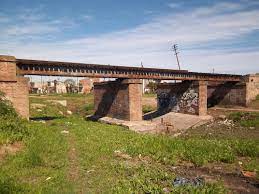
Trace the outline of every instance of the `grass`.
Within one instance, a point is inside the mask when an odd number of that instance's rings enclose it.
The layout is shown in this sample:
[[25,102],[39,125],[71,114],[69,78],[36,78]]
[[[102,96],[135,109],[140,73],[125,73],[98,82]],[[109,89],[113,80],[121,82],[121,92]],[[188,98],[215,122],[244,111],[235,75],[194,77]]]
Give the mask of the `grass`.
[[[60,126],[55,126],[49,127],[44,124],[34,122],[29,124],[30,136],[23,141],[26,147],[23,151],[14,156],[9,156],[1,163],[0,174],[0,193],[15,193],[19,192],[30,193],[68,193],[73,192],[73,187],[67,179],[66,174],[68,167],[68,161],[67,157],[68,145],[65,137],[60,134]],[[50,181],[45,180],[49,177],[51,177]]]
[[229,116],[230,119],[244,127],[254,127],[259,129],[259,113],[257,112],[234,112],[236,113],[231,113]]
[[143,98],[144,97],[156,98],[157,96],[157,94],[155,93],[147,93],[143,94]]
[[[214,162],[231,164],[238,162],[241,156],[249,159],[244,165],[247,170],[258,170],[259,140],[255,139],[228,138],[184,137],[173,138],[161,135],[139,134],[119,126],[109,125],[85,120],[79,113],[73,112],[76,114],[62,116],[44,123],[32,121],[24,123],[28,134],[21,139],[26,147],[15,155],[10,155],[0,162],[0,193],[118,193],[162,193],[165,187],[174,193],[228,193],[221,182],[211,184],[207,184],[202,187],[172,187],[172,180],[177,176],[171,168],[172,166],[190,162],[197,166],[202,166]],[[67,99],[69,104],[74,101],[74,105],[83,107],[85,113],[93,109],[91,103],[84,105],[85,100],[90,102],[91,96],[59,96],[53,95],[46,98],[34,96],[30,98],[31,103],[45,104],[41,111],[31,108],[34,117],[51,116],[59,116],[59,111],[65,112],[67,108],[46,101],[52,99],[62,100]],[[127,155],[130,159],[117,156],[114,151],[119,151]],[[70,171],[77,172],[76,179],[70,177]],[[72,159],[70,149],[75,150],[75,155]],[[62,130],[67,130],[70,134],[61,134]],[[236,115],[237,123],[242,116]]]
[[19,117],[15,111],[10,101],[9,101],[5,98],[4,94],[0,92],[0,145],[5,144],[12,143],[15,141],[21,141],[28,133],[26,124],[27,122]]
[[142,109],[143,114],[145,114],[156,110],[157,109],[152,106],[148,105],[144,105],[143,104]]

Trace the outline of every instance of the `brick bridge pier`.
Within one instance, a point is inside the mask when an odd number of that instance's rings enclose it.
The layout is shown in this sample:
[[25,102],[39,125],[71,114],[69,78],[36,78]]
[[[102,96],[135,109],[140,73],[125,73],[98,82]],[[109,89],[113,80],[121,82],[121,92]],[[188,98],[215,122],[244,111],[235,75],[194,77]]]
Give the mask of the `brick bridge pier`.
[[62,76],[79,77],[118,78],[114,81],[104,82],[94,84],[94,96],[95,112],[94,117],[97,118],[107,116],[125,120],[137,121],[142,120],[142,98],[141,79],[174,80],[181,80],[181,82],[161,84],[158,84],[157,92],[158,114],[162,114],[172,111],[189,114],[206,115],[208,106],[213,106],[217,104],[229,104],[245,106],[259,94],[259,75],[247,75],[247,76],[223,74],[215,74],[191,72],[184,70],[178,70],[132,67],[90,64],[64,62],[18,59],[11,56],[0,56],[0,91],[5,93],[6,97],[12,102],[14,107],[21,116],[28,119],[29,115],[28,83],[29,79],[23,76],[25,75]]
[[28,90],[29,82],[29,78],[17,75],[17,70],[16,61],[15,57],[9,56],[0,56],[0,91],[4,93],[8,100],[10,100],[18,113],[19,114],[24,118],[29,119],[29,88]]

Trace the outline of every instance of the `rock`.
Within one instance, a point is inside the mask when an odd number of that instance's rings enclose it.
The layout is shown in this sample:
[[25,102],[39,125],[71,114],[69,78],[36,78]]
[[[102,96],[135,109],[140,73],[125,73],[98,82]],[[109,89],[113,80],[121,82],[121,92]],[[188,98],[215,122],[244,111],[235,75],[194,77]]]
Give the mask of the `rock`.
[[30,104],[31,108],[36,108],[34,109],[38,108],[42,108],[47,106],[44,104],[32,103]]
[[120,151],[121,150],[115,150],[114,152],[115,156],[120,157],[124,159],[129,160],[133,158],[129,155]]
[[67,107],[67,100],[47,100],[47,101],[55,104],[59,104],[65,107]]
[[42,110],[41,109],[37,109],[37,112],[42,112]]
[[48,177],[47,179],[46,177],[46,181],[50,180],[51,178],[52,177]]
[[255,128],[256,127],[251,127],[248,129],[254,130]]
[[193,179],[186,178],[182,177],[176,177],[173,182],[173,186],[175,187],[184,186],[202,186],[206,183],[205,182],[204,178],[200,177],[197,177]]
[[183,133],[176,133],[172,135],[174,136],[172,137],[177,137],[181,135]]
[[69,134],[69,131],[65,130],[61,131],[62,134]]
[[72,111],[67,110],[67,114],[72,115]]
[[163,188],[163,192],[166,193],[170,193],[170,190],[167,188]]
[[246,171],[242,171],[242,175],[245,177],[252,178],[256,177],[256,172]]
[[88,170],[87,173],[90,173],[96,171],[94,170]]
[[62,111],[59,111],[59,114],[64,115]]
[[224,120],[226,119],[226,116],[224,115],[219,115],[218,118]]

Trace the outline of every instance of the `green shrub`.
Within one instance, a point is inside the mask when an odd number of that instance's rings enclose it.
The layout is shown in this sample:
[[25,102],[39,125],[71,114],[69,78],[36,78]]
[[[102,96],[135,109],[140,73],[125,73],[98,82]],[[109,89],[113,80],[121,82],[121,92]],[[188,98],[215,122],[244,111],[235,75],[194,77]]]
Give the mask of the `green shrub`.
[[6,99],[4,93],[0,91],[0,116],[3,115],[8,115],[17,116],[17,114],[10,101]]
[[237,113],[232,113],[229,115],[229,119],[230,119],[244,127],[254,127],[259,128],[259,113],[255,112],[251,113],[253,112],[235,112]]
[[84,106],[84,110],[86,115],[90,115],[94,113],[94,104],[93,103],[89,103]]
[[142,110],[143,113],[145,114],[149,112],[151,112],[155,110],[156,109],[151,106],[147,105],[143,105]]
[[11,177],[6,173],[0,170],[0,193],[3,194],[20,193],[24,193],[24,188]]
[[0,144],[8,143],[12,143],[15,141],[20,141],[26,135],[28,135],[27,121],[24,120],[19,117],[12,105],[5,97],[3,93],[1,91],[0,96]]

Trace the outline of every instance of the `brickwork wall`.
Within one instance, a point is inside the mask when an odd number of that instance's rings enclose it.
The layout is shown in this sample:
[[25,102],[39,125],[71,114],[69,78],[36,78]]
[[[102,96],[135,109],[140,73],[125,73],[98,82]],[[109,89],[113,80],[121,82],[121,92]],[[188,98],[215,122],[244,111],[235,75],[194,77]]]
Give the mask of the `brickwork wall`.
[[198,115],[203,116],[207,115],[207,92],[208,94],[207,89],[207,83],[208,85],[207,81],[200,81],[198,82],[199,94],[199,111]]
[[259,74],[255,74],[253,75],[248,75],[246,81],[246,97],[245,102],[246,100],[246,105],[247,105],[253,100],[255,100],[257,95],[259,95]]
[[207,111],[207,87],[206,82],[195,82],[185,81],[181,83],[158,84],[157,95],[158,111],[163,112],[171,112],[169,111],[189,114],[203,115],[206,115]]
[[120,119],[127,120],[142,120],[142,116],[141,95],[142,95],[141,86],[140,82],[133,81],[133,82],[122,80],[124,81],[116,81],[108,82],[94,83],[94,93],[95,115],[97,117],[102,117],[107,116]]
[[19,114],[24,118],[28,119],[29,117],[29,104],[28,89],[28,85],[29,79],[27,78],[21,77],[17,77],[16,74],[16,68],[15,57],[9,56],[0,56],[0,91],[4,92],[6,97],[11,101],[14,107],[18,113]]
[[29,96],[28,98],[29,93],[28,86],[29,80],[28,78],[20,77],[16,77],[17,81],[15,82],[6,82],[0,81],[0,91],[4,92],[8,100],[10,100],[12,103],[17,112],[24,118],[29,119]]
[[225,83],[209,83],[208,88],[208,106],[211,107],[217,105],[234,105],[245,106],[246,104],[246,84],[244,83],[237,83],[231,82],[227,82]]
[[0,81],[15,81],[16,79],[16,66],[15,59],[16,61],[15,57],[9,56],[1,56],[0,54]]
[[128,85],[129,95],[129,104],[130,116],[130,120],[136,121],[141,120],[142,120],[142,87],[143,86],[139,83],[135,84],[130,84]]

